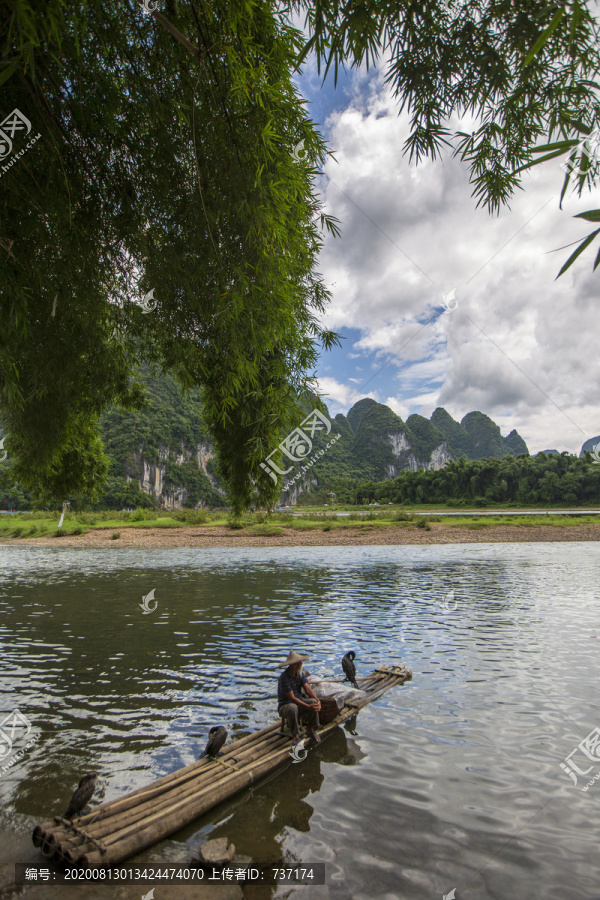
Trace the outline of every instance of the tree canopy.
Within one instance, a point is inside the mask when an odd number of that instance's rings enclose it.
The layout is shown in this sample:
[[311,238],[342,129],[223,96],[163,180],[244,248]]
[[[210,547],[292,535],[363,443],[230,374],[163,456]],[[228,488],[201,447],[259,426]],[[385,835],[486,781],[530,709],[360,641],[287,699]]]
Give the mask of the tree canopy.
[[315,504],[324,502],[329,492],[334,491],[337,504],[362,504],[371,502],[411,504],[444,504],[457,507],[475,506],[483,507],[497,503],[508,503],[515,506],[561,504],[596,504],[600,496],[600,468],[588,452],[581,459],[567,453],[548,456],[541,452],[533,457],[524,455],[480,460],[458,459],[437,470],[402,471],[398,477],[381,482],[337,477],[333,476],[319,481],[318,489],[305,502]]
[[[390,54],[390,76],[402,106],[409,105],[413,125],[406,149],[417,158],[435,154],[450,137],[445,122],[452,111],[483,111],[484,123],[471,135],[459,135],[459,150],[471,165],[477,199],[495,209],[509,199],[539,137],[597,128],[598,47],[594,21],[584,3],[567,3],[560,15],[543,0],[481,0],[415,3],[362,0],[361,4],[299,0],[286,7],[267,0],[168,0],[159,13],[154,2],[63,0],[9,0],[0,7],[0,86],[3,123],[15,110],[31,124],[31,134],[12,133],[13,146],[0,142],[0,215],[0,416],[16,480],[47,498],[95,491],[107,474],[98,434],[97,418],[110,403],[132,410],[143,401],[136,368],[143,362],[175,376],[183,387],[202,386],[206,419],[236,513],[250,504],[272,505],[280,490],[259,466],[303,415],[299,402],[309,391],[320,347],[329,348],[338,338],[318,324],[329,296],[316,269],[323,229],[338,234],[335,220],[322,214],[312,180],[328,151],[293,84],[293,75],[310,48],[330,63],[369,61],[377,53]],[[309,14],[309,43],[289,22],[290,11]],[[146,313],[138,301],[153,290],[157,308]]]
[[[105,2],[101,4],[15,1],[2,7],[4,81],[2,110],[19,109],[43,137],[0,178],[3,300],[0,312],[1,414],[17,481],[48,493],[60,488],[53,474],[64,467],[75,438],[91,447],[98,416],[109,402],[132,408],[142,396],[131,376],[141,359],[176,375],[183,386],[202,385],[207,419],[236,509],[251,502],[255,477],[260,502],[272,501],[277,490],[270,479],[258,476],[260,464],[294,420],[297,398],[305,390],[321,344],[328,347],[335,338],[316,323],[328,295],[315,268],[320,236],[311,173],[327,152],[290,80],[300,44],[299,34],[265,2],[171,4],[172,19],[199,51],[195,56],[137,3]],[[65,478],[72,491],[90,491],[86,471]],[[137,301],[153,288],[157,309],[146,314]],[[305,156],[295,159],[291,151],[303,139]],[[320,224],[335,230],[333,220],[323,217]]]

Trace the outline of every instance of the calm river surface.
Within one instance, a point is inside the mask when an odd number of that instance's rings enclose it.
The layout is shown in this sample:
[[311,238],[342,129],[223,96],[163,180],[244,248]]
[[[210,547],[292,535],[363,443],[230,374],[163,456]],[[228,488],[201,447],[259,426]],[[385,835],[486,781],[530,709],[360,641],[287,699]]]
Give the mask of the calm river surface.
[[[224,723],[234,737],[274,721],[277,666],[291,648],[311,654],[310,672],[341,675],[341,655],[354,648],[359,676],[386,662],[404,661],[414,678],[362,711],[353,727],[340,729],[306,759],[212,812],[138,860],[190,859],[190,844],[226,834],[243,858],[266,864],[278,860],[327,863],[327,886],[278,890],[277,896],[433,900],[456,889],[456,900],[594,900],[600,896],[600,781],[581,791],[600,768],[600,753],[590,739],[591,757],[578,752],[573,761],[590,774],[574,782],[559,765],[600,723],[597,692],[600,681],[598,581],[600,546],[593,543],[183,550],[80,550],[14,547],[0,549],[0,719],[16,707],[29,718],[39,740],[0,780],[0,828],[27,834],[35,823],[62,811],[83,772],[102,772],[95,800],[113,799],[197,759],[210,725]],[[138,604],[154,589],[157,610],[145,616]]]

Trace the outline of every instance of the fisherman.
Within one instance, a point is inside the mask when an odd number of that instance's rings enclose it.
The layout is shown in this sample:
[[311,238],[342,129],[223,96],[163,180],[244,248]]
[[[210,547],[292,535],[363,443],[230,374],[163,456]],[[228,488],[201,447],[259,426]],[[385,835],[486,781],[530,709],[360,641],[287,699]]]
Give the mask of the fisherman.
[[[303,672],[303,661],[311,658],[291,651],[285,661],[278,666],[286,670],[279,676],[278,687],[278,712],[292,731],[292,746],[296,746],[300,742],[299,731],[299,715],[306,724],[307,735],[313,738],[316,743],[320,743],[321,739],[314,729],[320,725],[318,714],[321,708],[321,703],[310,687],[306,676]],[[308,699],[302,697],[303,689]]]

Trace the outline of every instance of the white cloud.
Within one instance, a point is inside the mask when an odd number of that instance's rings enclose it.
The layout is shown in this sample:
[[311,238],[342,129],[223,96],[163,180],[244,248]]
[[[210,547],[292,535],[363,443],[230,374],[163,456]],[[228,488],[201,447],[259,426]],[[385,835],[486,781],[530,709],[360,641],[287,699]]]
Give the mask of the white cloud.
[[[339,162],[327,161],[321,187],[327,210],[341,220],[342,238],[326,240],[319,266],[335,298],[323,319],[327,327],[357,329],[360,335],[347,357],[370,355],[365,386],[371,393],[353,398],[391,392],[386,403],[403,418],[415,411],[443,406],[458,419],[477,408],[503,425],[503,434],[516,427],[533,452],[558,445],[576,452],[587,437],[600,433],[600,411],[597,398],[600,365],[596,348],[598,275],[591,272],[593,257],[589,250],[563,278],[554,280],[570,250],[550,251],[582,238],[593,226],[572,218],[577,212],[599,206],[600,190],[579,199],[569,197],[560,211],[558,201],[563,175],[555,160],[526,174],[523,187],[498,217],[475,207],[466,165],[448,155],[441,161],[410,165],[401,150],[409,131],[407,116],[397,116],[397,105],[381,78],[366,83],[362,72],[357,95],[327,122],[328,138]],[[329,377],[320,379],[340,406],[348,402],[354,388]],[[455,287],[458,306],[454,312],[438,315],[443,295]]]
[[377,396],[371,392],[367,393],[363,393],[352,386],[342,383],[331,377],[322,377],[318,379],[318,391],[320,395],[334,416],[339,412],[346,412],[349,408],[360,400],[367,397],[373,399],[378,400]]

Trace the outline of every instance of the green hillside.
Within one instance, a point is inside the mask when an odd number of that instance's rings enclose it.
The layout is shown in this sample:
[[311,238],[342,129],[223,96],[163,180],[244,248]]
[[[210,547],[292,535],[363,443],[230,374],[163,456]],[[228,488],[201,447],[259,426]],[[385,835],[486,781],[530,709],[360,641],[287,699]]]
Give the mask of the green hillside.
[[507,455],[500,429],[489,417],[480,412],[470,412],[462,419],[461,424],[469,436],[471,443],[471,450],[470,459],[482,459],[492,457],[500,458]]
[[[388,407],[368,397],[353,405],[347,416],[339,414],[331,421],[330,434],[323,429],[314,433],[310,452],[300,460],[293,461],[282,454],[277,466],[289,472],[280,479],[283,502],[296,502],[300,494],[336,489],[340,479],[358,484],[382,482],[408,471],[436,470],[461,457],[471,460],[528,454],[527,446],[515,430],[505,439],[496,424],[481,412],[470,412],[459,424],[442,408],[436,409],[430,419],[414,413],[405,422]],[[109,464],[107,489],[97,507],[101,509],[144,506],[181,506],[189,508],[223,506],[227,501],[225,485],[220,481],[211,439],[205,422],[201,392],[197,388],[183,395],[172,376],[153,377],[148,369],[142,375],[146,405],[143,409],[131,412],[112,408],[101,418],[101,434]],[[10,478],[10,461],[0,462],[0,508],[29,508],[33,498],[23,494]],[[301,420],[317,405],[314,398],[302,404]],[[85,497],[76,502],[85,505]]]
[[528,449],[525,442],[515,430],[512,430],[506,438],[503,438],[503,443],[508,455],[517,456],[524,454],[528,455]]
[[414,449],[417,459],[424,460],[429,459],[434,450],[440,446],[446,440],[445,436],[433,422],[422,416],[414,414],[408,417],[406,424],[408,429],[413,436],[411,443]]
[[[187,507],[224,505],[224,499],[213,486],[210,479],[198,463],[197,454],[199,445],[212,448],[211,441],[205,426],[200,390],[194,389],[183,396],[174,378],[168,375],[153,379],[147,371],[144,378],[147,406],[141,411],[127,412],[113,408],[104,415],[100,422],[102,437],[109,460],[109,488],[102,504],[111,507],[122,502],[122,506],[142,504],[127,500],[130,494],[143,494],[147,503],[151,498],[137,486],[143,475],[143,463],[164,468],[163,492],[183,492],[182,505]],[[215,467],[211,459],[207,466],[208,472],[214,473]]]
[[457,459],[463,456],[472,459],[472,453],[471,438],[465,429],[449,415],[445,409],[441,408],[437,408],[431,416],[431,422],[445,438],[455,458]]

